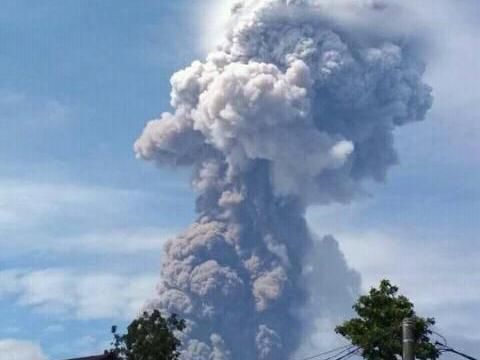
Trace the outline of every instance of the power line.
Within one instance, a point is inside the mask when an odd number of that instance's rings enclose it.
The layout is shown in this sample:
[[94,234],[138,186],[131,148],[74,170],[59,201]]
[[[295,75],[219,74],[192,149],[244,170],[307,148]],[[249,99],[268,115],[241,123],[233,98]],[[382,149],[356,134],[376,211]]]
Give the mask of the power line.
[[[320,353],[307,357],[298,360],[312,360],[316,359],[321,360],[344,360],[348,359],[356,354],[360,349],[360,348],[353,345],[344,345],[344,346]],[[444,342],[443,344],[436,340],[435,344],[440,352],[449,352],[460,356],[470,360],[480,360],[471,356],[461,352],[451,347],[447,346],[447,339],[441,334],[432,330],[432,334],[434,334],[441,338]],[[334,355],[321,359],[318,358],[330,354]]]
[[[353,355],[353,354],[359,350],[359,348],[354,348],[352,351],[353,346],[349,346],[349,347],[329,357],[320,360],[336,360],[347,359]],[[344,353],[347,352],[346,354]]]
[[438,332],[431,330],[432,334],[436,335],[442,339],[444,343],[441,345],[447,346],[448,344],[447,340],[443,335]]
[[[352,345],[344,345],[344,346],[337,348],[331,350],[306,357],[307,358],[297,359],[298,360],[309,360],[316,359],[321,356],[330,354],[336,352],[338,353],[333,356],[337,356],[342,353],[352,348],[354,346]],[[326,360],[328,359],[323,359]]]
[[356,348],[352,350],[346,354],[342,356],[335,359],[336,360],[348,359],[349,358],[353,356],[357,351],[358,353],[359,348]]
[[322,360],[330,360],[334,358],[335,357],[340,355],[346,351],[350,350],[355,346],[351,345],[345,345],[341,347],[340,347],[324,352],[313,355],[305,358],[299,359],[296,360],[308,360],[317,359],[322,356],[327,355],[334,353],[336,354]]
[[[336,360],[343,359],[347,356],[351,354],[352,350],[351,351],[352,347],[350,347],[342,351],[341,352],[324,359],[322,360]],[[357,348],[356,348],[352,351],[356,351],[359,349]],[[347,352],[347,354],[343,354],[346,352]]]
[[458,351],[452,348],[448,348],[446,349],[442,349],[441,352],[450,352],[465,358],[471,360],[477,360],[477,359],[473,357]]
[[448,352],[453,353],[460,356],[470,360],[478,360],[478,359],[454,349],[450,347],[445,344],[439,343],[437,340],[436,345],[442,346],[441,347],[439,350],[442,352]]

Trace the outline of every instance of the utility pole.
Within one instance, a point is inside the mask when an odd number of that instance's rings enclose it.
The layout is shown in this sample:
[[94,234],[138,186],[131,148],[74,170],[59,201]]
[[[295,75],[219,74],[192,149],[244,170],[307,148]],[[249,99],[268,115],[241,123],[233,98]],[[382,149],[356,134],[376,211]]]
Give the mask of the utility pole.
[[403,350],[403,360],[415,360],[415,356],[414,347],[415,343],[414,336],[415,318],[407,318],[403,320],[402,325]]

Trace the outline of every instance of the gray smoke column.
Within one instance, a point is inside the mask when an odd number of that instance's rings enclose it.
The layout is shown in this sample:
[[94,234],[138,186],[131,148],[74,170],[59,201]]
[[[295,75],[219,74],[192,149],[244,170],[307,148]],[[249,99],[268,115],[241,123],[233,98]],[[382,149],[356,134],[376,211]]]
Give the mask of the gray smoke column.
[[303,332],[309,325],[298,316],[298,310],[310,301],[305,279],[306,260],[314,246],[304,216],[306,206],[315,203],[348,202],[362,193],[362,181],[368,179],[383,180],[389,167],[398,161],[392,140],[395,128],[410,122],[423,120],[432,103],[431,89],[422,82],[424,66],[418,50],[419,42],[390,25],[401,16],[401,11],[385,2],[360,0],[258,0],[238,2],[233,9],[225,42],[202,62],[198,61],[173,75],[171,101],[174,110],[149,123],[134,146],[138,157],[163,165],[193,167],[193,185],[198,194],[197,206],[198,220],[190,228],[167,244],[158,296],[151,305],[170,313],[177,313],[188,320],[189,328],[184,340],[183,359],[202,360],[288,359],[300,344]]

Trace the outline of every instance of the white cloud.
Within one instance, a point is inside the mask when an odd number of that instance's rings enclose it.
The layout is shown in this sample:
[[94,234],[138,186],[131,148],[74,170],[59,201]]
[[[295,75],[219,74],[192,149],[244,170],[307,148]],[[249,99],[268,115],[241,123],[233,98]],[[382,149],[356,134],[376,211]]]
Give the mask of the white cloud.
[[102,354],[105,349],[111,348],[111,340],[103,336],[82,335],[82,336],[76,337],[67,342],[53,342],[48,348],[50,358],[54,360],[57,359],[69,359],[73,357],[78,358],[88,357],[97,354]]
[[28,341],[19,340],[11,339],[0,339],[0,360],[46,360],[46,357],[43,352],[39,345]]
[[17,256],[22,253],[29,253],[33,251],[45,251],[61,253],[106,254],[131,255],[141,253],[157,251],[159,255],[171,231],[162,228],[143,226],[141,216],[137,211],[141,203],[143,207],[150,201],[144,193],[132,190],[68,184],[33,183],[9,180],[0,180],[0,244],[3,256]]
[[60,318],[73,318],[85,320],[106,319],[130,319],[136,316],[146,300],[152,296],[158,279],[157,274],[144,274],[132,276],[104,273],[94,273],[82,274],[71,270],[59,269],[36,270],[38,271],[12,270],[0,272],[0,298],[4,297],[13,298],[17,305],[29,307],[38,312],[56,315]]
[[52,217],[63,215],[67,212],[72,215],[93,215],[86,210],[94,210],[98,213],[107,213],[114,214],[128,209],[128,205],[141,197],[141,193],[135,191],[89,186],[24,182],[13,179],[1,179],[0,184],[0,225],[3,229],[9,226],[16,227],[20,225],[23,227],[36,225]]
[[170,232],[156,228],[147,228],[140,227],[134,228],[119,229],[105,232],[89,233],[73,238],[64,240],[52,246],[50,250],[67,251],[75,251],[87,253],[132,255],[142,252],[147,252],[154,251],[160,254],[166,242],[171,235]]
[[67,106],[56,99],[33,97],[23,93],[14,92],[0,89],[0,121],[3,125],[10,123],[15,124],[16,129],[20,128],[33,130],[38,128],[53,127],[66,124],[71,118],[70,110]]
[[374,213],[367,207],[343,207],[345,216],[342,220],[339,216],[340,208],[330,212],[323,209],[319,210],[313,209],[309,215],[309,221],[313,229],[321,234],[327,231],[335,234],[350,266],[361,273],[363,290],[367,291],[370,287],[378,285],[379,281],[386,278],[400,287],[401,292],[412,300],[421,315],[436,317],[438,329],[448,337],[480,342],[478,338],[472,338],[472,334],[478,334],[477,320],[480,315],[480,288],[474,285],[480,283],[480,248],[464,246],[458,239],[438,238],[426,240],[414,229],[397,228],[394,223],[383,224],[382,230],[368,230],[378,228],[375,224],[360,224],[354,215],[359,212]]

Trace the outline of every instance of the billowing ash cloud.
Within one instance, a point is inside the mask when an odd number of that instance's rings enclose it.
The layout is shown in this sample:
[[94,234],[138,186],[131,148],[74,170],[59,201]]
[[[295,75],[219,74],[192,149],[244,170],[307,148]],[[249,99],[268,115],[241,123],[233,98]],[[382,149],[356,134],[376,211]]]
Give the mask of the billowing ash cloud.
[[203,62],[198,61],[173,75],[171,101],[174,110],[149,123],[135,145],[137,155],[160,165],[191,166],[194,170],[193,186],[198,192],[197,209],[199,216],[197,222],[167,245],[158,297],[152,305],[181,315],[189,320],[189,330],[184,340],[184,359],[276,359],[287,359],[300,345],[303,330],[309,328],[297,311],[312,299],[305,285],[307,255],[313,252],[313,242],[304,218],[304,210],[311,203],[348,202],[362,193],[362,181],[366,179],[383,180],[389,167],[396,163],[397,158],[393,143],[393,133],[396,127],[423,119],[432,102],[431,89],[421,81],[424,67],[417,50],[418,42],[393,28],[387,18],[394,15],[386,2],[361,0],[244,0],[234,6],[225,42]]

